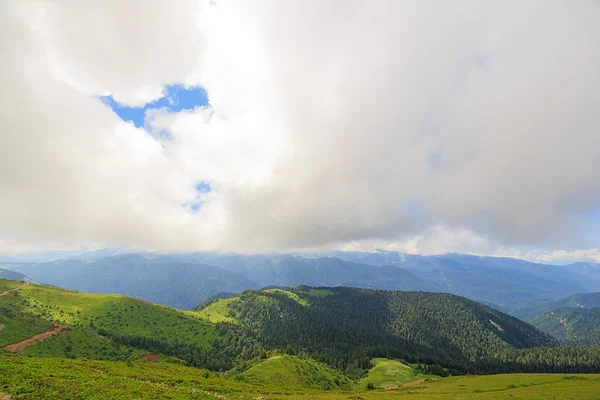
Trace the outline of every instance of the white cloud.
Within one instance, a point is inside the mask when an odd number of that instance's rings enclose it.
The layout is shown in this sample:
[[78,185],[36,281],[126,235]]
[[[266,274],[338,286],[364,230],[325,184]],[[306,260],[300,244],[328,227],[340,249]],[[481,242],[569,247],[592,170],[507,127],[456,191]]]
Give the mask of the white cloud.
[[498,249],[494,255],[508,257],[519,258],[535,262],[553,264],[566,264],[579,261],[600,263],[600,250],[596,248],[590,249],[564,250],[541,251],[537,250],[526,252],[515,250]]
[[489,254],[494,249],[491,243],[485,238],[472,231],[464,228],[460,229],[452,229],[446,226],[439,225],[428,229],[421,233],[401,240],[377,241],[353,242],[345,244],[341,249],[349,251],[353,250],[364,251],[370,251],[376,249],[412,254],[433,255],[439,254],[454,253],[473,254],[482,255]]
[[[510,2],[348,2],[339,0],[283,2],[277,0],[202,2],[131,1],[126,4],[98,1],[37,1],[4,1],[0,6],[0,19],[4,33],[0,45],[0,124],[0,218],[1,234],[22,242],[101,242],[110,245],[165,250],[229,249],[254,251],[325,246],[349,242],[382,241],[396,244],[398,237],[414,237],[400,247],[431,253],[457,249],[466,252],[493,252],[499,242],[508,247],[580,240],[573,215],[597,210],[600,191],[600,170],[597,110],[600,105],[600,8],[596,1],[532,1],[520,5]],[[165,84],[200,84],[207,89],[212,107],[171,114],[161,109],[148,115],[150,133],[123,122],[94,96],[111,93],[117,101],[136,106],[161,96]],[[198,181],[208,182],[214,190],[201,196],[193,188]],[[195,214],[183,205],[201,201],[202,206]],[[151,134],[168,129],[172,141]],[[424,211],[417,214],[410,206],[417,202]],[[433,155],[440,160],[437,166],[429,165]]]

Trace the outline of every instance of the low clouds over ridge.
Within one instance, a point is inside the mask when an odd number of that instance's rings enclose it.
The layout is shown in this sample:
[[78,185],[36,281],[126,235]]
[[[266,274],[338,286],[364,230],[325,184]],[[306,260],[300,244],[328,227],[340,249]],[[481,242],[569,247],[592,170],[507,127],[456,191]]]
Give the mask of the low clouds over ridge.
[[[8,1],[0,5],[0,20],[6,32],[1,42],[0,152],[0,236],[15,242],[84,242],[162,250],[221,250],[258,251],[341,246],[345,242],[410,240],[443,225],[460,234],[470,232],[492,246],[559,246],[574,248],[587,240],[579,216],[598,211],[600,194],[600,138],[597,114],[600,104],[600,7],[596,1],[465,2],[446,4],[435,2],[355,1],[286,2],[256,1],[179,2],[174,6],[158,1],[132,1],[122,4],[97,1]],[[161,97],[165,86],[176,84],[204,87],[211,104],[188,111],[151,110],[142,129],[123,121],[97,97],[109,94],[124,105],[139,106]],[[194,187],[205,181],[213,190],[199,193]]]

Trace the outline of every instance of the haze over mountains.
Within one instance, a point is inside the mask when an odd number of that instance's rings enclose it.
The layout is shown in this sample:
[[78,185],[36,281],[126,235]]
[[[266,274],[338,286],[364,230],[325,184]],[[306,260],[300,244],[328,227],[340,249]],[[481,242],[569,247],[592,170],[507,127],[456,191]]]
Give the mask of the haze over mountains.
[[[580,293],[600,292],[600,265],[591,263],[579,263],[563,266],[538,264],[516,259],[452,254],[429,256],[410,255],[387,251],[369,252],[348,252],[338,251],[316,254],[282,254],[252,255],[209,253],[171,254],[141,253],[120,254],[119,250],[108,249],[46,263],[0,263],[0,267],[17,271],[36,281],[61,287],[94,293],[120,293],[179,308],[190,309],[220,292],[237,292],[269,286],[295,287],[299,285],[326,286],[346,286],[377,289],[444,292],[460,295],[483,302],[501,310],[523,318],[539,315],[527,309],[535,303],[539,305]],[[546,311],[542,306],[540,313]]]

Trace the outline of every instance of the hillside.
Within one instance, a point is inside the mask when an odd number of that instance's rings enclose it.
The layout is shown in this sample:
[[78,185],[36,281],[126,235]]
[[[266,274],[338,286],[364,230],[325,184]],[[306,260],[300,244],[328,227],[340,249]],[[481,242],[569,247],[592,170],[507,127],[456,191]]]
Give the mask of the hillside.
[[102,294],[118,293],[137,298],[182,309],[190,309],[220,292],[238,292],[245,289],[258,287],[255,283],[242,276],[226,270],[209,265],[175,262],[170,257],[158,257],[142,254],[124,254],[93,260],[66,259],[44,264],[33,264],[20,267],[18,271],[25,274],[38,282],[54,285],[65,288],[89,293]]
[[600,307],[600,293],[580,293],[560,299],[551,299],[535,300],[524,304],[508,311],[510,314],[522,319],[526,320],[551,311],[562,308],[589,308]]
[[585,346],[600,346],[600,307],[594,308],[563,308],[550,311],[529,320],[529,322],[541,330],[550,334],[560,340],[570,345]]

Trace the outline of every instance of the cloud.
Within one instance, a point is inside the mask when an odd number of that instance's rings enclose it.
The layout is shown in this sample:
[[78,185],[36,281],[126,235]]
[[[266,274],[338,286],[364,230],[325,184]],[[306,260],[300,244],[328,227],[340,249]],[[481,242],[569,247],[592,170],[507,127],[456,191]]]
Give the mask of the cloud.
[[541,251],[537,250],[526,252],[515,250],[511,250],[499,249],[494,255],[508,257],[519,258],[535,262],[551,264],[565,264],[580,261],[600,263],[600,250],[596,248],[590,248],[592,249],[563,250]]
[[423,233],[399,240],[353,242],[343,245],[342,250],[351,251],[371,251],[377,249],[411,254],[434,255],[438,254],[455,253],[484,255],[489,254],[495,249],[488,239],[487,239],[468,229],[452,229],[446,226],[440,225],[426,229]]
[[[517,6],[509,2],[462,1],[457,3],[379,1],[375,3],[333,0],[317,2],[243,1],[181,1],[174,5],[156,1],[131,1],[124,5],[98,1],[3,1],[0,12],[4,35],[1,45],[0,141],[0,233],[17,241],[85,241],[160,250],[222,249],[244,251],[309,248],[359,241],[398,242],[398,238],[416,237],[415,248],[432,253],[459,247],[468,252],[494,251],[498,242],[507,247],[564,243],[573,248],[581,238],[576,216],[597,210],[600,193],[600,171],[597,109],[600,105],[600,8],[595,1],[533,1]],[[207,90],[210,106],[175,112],[164,109],[147,110],[144,129],[123,121],[97,97],[107,95],[124,105],[139,107],[162,96],[167,85],[201,86]],[[201,181],[212,188],[204,194],[194,188]]]

